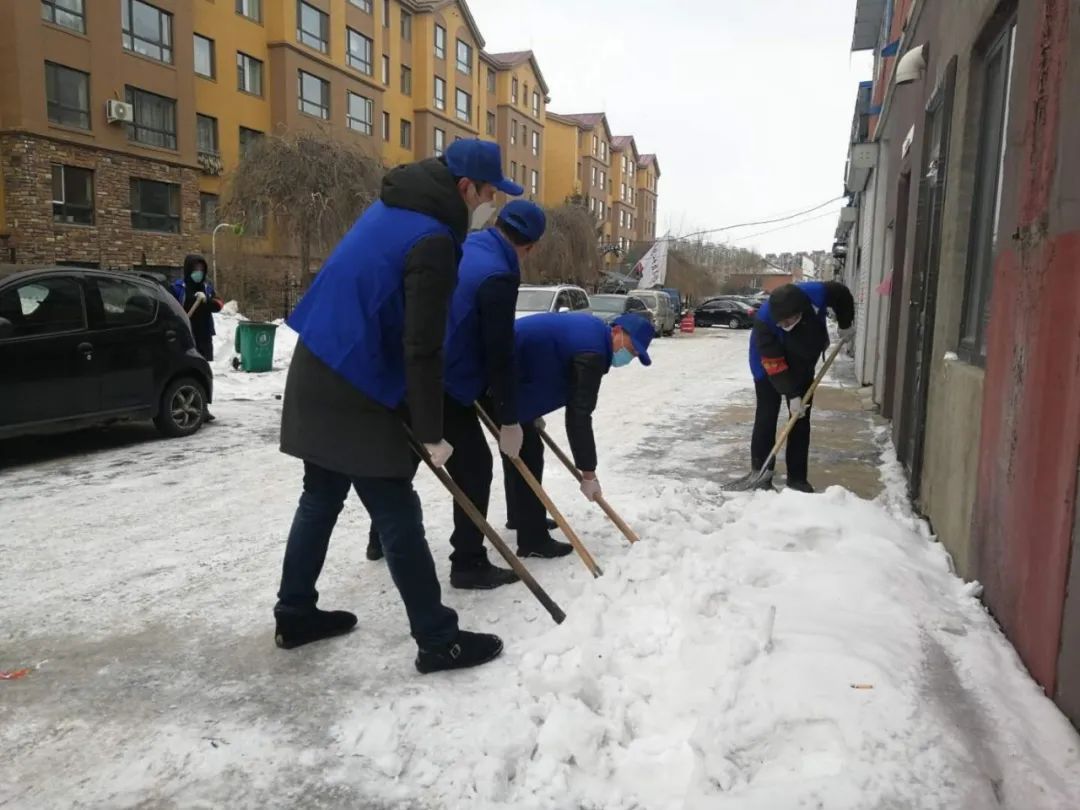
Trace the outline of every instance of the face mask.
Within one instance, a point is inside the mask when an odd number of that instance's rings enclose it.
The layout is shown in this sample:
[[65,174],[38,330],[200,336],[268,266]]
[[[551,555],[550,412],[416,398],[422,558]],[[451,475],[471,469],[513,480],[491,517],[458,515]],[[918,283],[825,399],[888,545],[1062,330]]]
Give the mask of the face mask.
[[781,329],[786,332],[791,332],[801,321],[801,316],[793,322],[786,325],[782,324],[780,326]]
[[634,357],[630,350],[625,348],[622,348],[614,352],[613,356],[612,365],[616,368],[623,367],[631,363]]
[[191,273],[191,278],[193,282],[198,283],[203,282],[205,275],[204,271],[199,270]]
[[478,230],[485,227],[495,211],[496,207],[493,202],[486,202],[481,204],[472,211],[470,224],[472,230]]

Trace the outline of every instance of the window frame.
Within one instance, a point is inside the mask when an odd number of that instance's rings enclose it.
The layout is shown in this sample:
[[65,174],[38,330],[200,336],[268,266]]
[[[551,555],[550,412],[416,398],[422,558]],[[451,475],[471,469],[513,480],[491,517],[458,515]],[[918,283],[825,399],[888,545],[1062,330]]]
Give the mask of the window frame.
[[541,142],[539,130],[534,129],[531,135],[531,140],[530,149],[534,157],[539,157],[541,152]]
[[[217,76],[216,63],[216,45],[215,40],[193,32],[194,58],[193,69],[196,76],[212,80],[216,80]],[[210,73],[201,73],[198,68],[198,45],[200,40],[209,44],[209,57]]]
[[[220,157],[220,140],[219,123],[216,117],[207,115],[200,113],[196,113],[196,145],[198,154],[213,157]],[[213,150],[206,150],[202,148],[202,131],[200,126],[203,121],[211,122],[212,132]]]
[[530,169],[530,193],[534,196],[539,195],[539,172],[535,169]]
[[[121,279],[105,276],[91,276],[86,278],[94,294],[89,300],[94,304],[92,308],[89,329],[94,332],[145,327],[155,321],[160,303],[159,299],[141,283],[131,279]],[[105,308],[107,288],[114,285],[121,288],[128,288],[124,311],[117,316]],[[148,313],[141,313],[137,320],[128,320],[128,311],[127,304],[136,294],[151,301],[152,306]]]
[[[164,96],[130,85],[125,85],[125,100],[133,107],[133,122],[127,125],[128,142],[147,147],[177,151],[178,145],[177,100]],[[138,121],[140,108],[146,101],[165,102],[164,108],[171,112],[172,129],[159,129]],[[140,132],[158,135],[164,143],[160,143],[140,137]]]
[[389,56],[384,53],[381,57],[381,77],[383,86],[388,87],[390,86],[391,65]]
[[[91,124],[90,74],[55,62],[45,61],[46,77],[46,96],[47,118],[50,124],[74,128],[85,131],[91,131]],[[83,82],[82,88],[86,101],[85,109],[70,107],[61,100],[59,77],[65,73],[74,75]],[[60,115],[54,118],[53,109],[63,113],[76,112],[79,123],[71,123],[62,119]],[[56,94],[55,98],[50,97],[50,83]],[[50,78],[50,69],[54,70]]]
[[494,137],[497,133],[497,118],[495,113],[488,111],[486,117],[486,134]]
[[[443,26],[437,23],[434,26],[433,40],[434,38],[433,48],[433,52],[436,59],[442,60],[446,60],[447,29]],[[440,43],[440,33],[441,35],[441,46]]]
[[497,92],[497,74],[493,67],[487,67],[487,91],[489,94],[493,94]]
[[[447,84],[445,79],[435,75],[433,85],[433,104],[435,109],[442,112],[446,112],[446,96]],[[440,87],[442,92],[440,98]]]
[[381,121],[382,139],[384,143],[389,143],[390,139],[391,121],[391,117],[389,112],[384,110],[381,115]]
[[[240,125],[238,129],[238,151],[241,161],[246,157],[252,145],[261,141],[265,136],[265,132]],[[247,137],[244,133],[248,133]]]
[[433,148],[434,156],[437,157],[441,156],[445,152],[446,146],[446,133],[444,129],[438,127],[434,127],[433,134]]
[[517,77],[512,77],[511,86],[511,103],[515,105],[518,103],[518,81]]
[[[263,69],[264,65],[263,61],[243,52],[238,50],[237,55],[237,91],[261,98],[263,97],[263,79],[264,73]],[[257,78],[258,90],[255,91],[243,86],[244,81],[248,76],[247,66],[256,66],[257,70],[252,74]]]
[[518,123],[516,119],[512,119],[510,129],[510,145],[517,145],[518,133]]
[[[121,36],[123,50],[165,64],[175,64],[175,44],[173,40],[173,14],[143,0],[121,0]],[[152,10],[158,14],[158,41],[149,40],[135,34],[135,8],[136,4]],[[143,42],[157,49],[159,56],[136,49],[137,42]]]
[[[220,195],[211,192],[199,191],[199,220],[201,232],[212,232],[215,227],[220,223]],[[213,199],[215,216],[213,224],[208,224],[206,220],[206,212],[204,206],[204,201],[208,199]]]
[[[149,231],[158,233],[181,234],[181,188],[180,184],[154,180],[133,176],[129,180],[131,226],[133,230]],[[136,188],[145,183],[167,187],[169,196],[169,206],[171,210],[167,213],[150,213],[143,210],[141,205],[143,201],[140,193],[137,198],[140,205],[136,207]],[[175,229],[150,227],[136,224],[137,217],[149,218],[175,224]]]
[[[236,0],[235,7],[236,14],[261,25],[263,18],[262,0]],[[249,11],[254,9],[254,15]]]
[[[58,329],[47,331],[32,331],[19,335],[18,330],[26,325],[20,323],[15,325],[15,332],[6,338],[0,338],[0,342],[40,339],[48,339],[56,336],[88,331],[88,316],[84,286],[76,275],[59,274],[27,279],[21,283],[12,285],[4,290],[3,294],[11,293],[19,300],[19,291],[26,287],[35,286],[48,286],[48,282],[59,281],[66,282],[72,285],[78,292],[81,309],[82,320],[80,324],[71,328]],[[20,303],[20,314],[23,318],[32,313],[22,313]]]
[[412,149],[412,121],[403,118],[400,122],[399,131],[399,143],[402,149]]
[[402,94],[411,97],[413,88],[412,77],[412,71],[411,67],[402,63],[400,73],[400,87]]
[[[461,88],[455,88],[455,114],[458,120],[471,124],[472,122],[472,95]],[[465,101],[464,112],[461,104],[463,97]]]
[[[51,163],[52,196],[52,218],[53,224],[92,227],[96,225],[95,196],[95,183],[94,170],[89,168],[58,163]],[[70,202],[68,198],[68,170],[84,173],[89,181],[89,199],[85,205]],[[61,199],[57,199],[56,190],[56,169],[60,170]],[[88,214],[88,221],[80,221],[74,218],[79,213]],[[57,218],[70,215],[71,221]],[[69,214],[69,209],[75,213]]]
[[[79,11],[73,11],[69,8],[56,5],[62,0],[41,0],[42,21],[85,35],[86,31],[86,15],[85,0],[73,0],[78,3]],[[78,25],[70,25],[59,20],[60,13],[78,21]]]
[[[298,83],[297,88],[298,109],[300,113],[319,120],[329,121],[331,113],[331,86],[330,82],[315,74],[298,67],[297,72]],[[309,77],[319,83],[320,95],[319,104],[307,99],[304,94],[304,77]],[[310,112],[305,105],[310,105],[318,112]]]
[[[374,63],[374,40],[361,32],[346,26],[346,60],[349,67],[369,77],[373,77]],[[366,62],[363,57],[363,52],[357,54],[353,51],[354,37],[358,39],[361,45],[366,47]],[[388,57],[382,57],[388,61]]]
[[[372,137],[374,130],[374,121],[375,103],[373,99],[352,91],[346,91],[346,125],[348,130]],[[367,117],[366,122],[363,117],[358,117],[353,114],[353,99],[359,99]],[[358,122],[359,126],[354,126],[354,122]]]
[[540,92],[534,89],[532,99],[532,110],[533,116],[539,119],[541,115],[542,106],[541,103],[541,97]]
[[[474,50],[471,44],[457,37],[456,42],[456,64],[457,70],[465,75],[471,76],[474,56]],[[466,62],[462,63],[462,50],[464,48],[465,52]]]
[[348,0],[351,5],[358,8],[365,13],[373,14],[373,0]]
[[412,42],[412,14],[404,9],[401,9],[400,14],[400,37],[406,42]]
[[[297,0],[296,11],[296,28],[297,42],[313,50],[323,54],[329,54],[330,20],[329,14],[304,0]],[[304,13],[305,9],[318,15],[319,30],[316,35],[304,27]]]

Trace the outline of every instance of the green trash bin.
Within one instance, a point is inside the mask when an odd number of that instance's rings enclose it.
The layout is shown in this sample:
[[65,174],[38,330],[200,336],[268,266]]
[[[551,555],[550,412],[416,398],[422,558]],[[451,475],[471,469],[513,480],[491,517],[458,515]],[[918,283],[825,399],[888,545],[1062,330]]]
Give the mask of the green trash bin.
[[273,362],[275,334],[278,325],[270,323],[246,321],[238,324],[235,334],[234,347],[241,357],[239,367],[246,372],[266,372],[272,370]]

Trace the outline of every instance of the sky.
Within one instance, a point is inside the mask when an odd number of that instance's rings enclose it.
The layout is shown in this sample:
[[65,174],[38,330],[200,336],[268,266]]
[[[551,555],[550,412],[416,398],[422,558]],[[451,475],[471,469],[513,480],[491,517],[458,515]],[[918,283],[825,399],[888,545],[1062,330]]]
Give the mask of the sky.
[[[521,0],[467,0],[490,52],[533,49],[550,90],[550,110],[558,113],[606,112],[614,135],[634,135],[640,152],[656,152],[662,173],[657,231],[676,235],[780,216],[807,209],[843,195],[843,174],[858,81],[871,79],[871,55],[850,52],[855,0]],[[708,238],[766,252],[830,250],[840,201],[809,215],[804,223],[778,230],[775,224],[722,232]]]

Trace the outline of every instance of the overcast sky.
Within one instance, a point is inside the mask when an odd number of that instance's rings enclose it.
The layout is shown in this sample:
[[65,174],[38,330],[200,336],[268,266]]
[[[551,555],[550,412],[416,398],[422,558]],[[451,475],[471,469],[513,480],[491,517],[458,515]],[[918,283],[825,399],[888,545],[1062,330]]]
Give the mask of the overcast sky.
[[[658,231],[679,234],[792,213],[841,195],[843,171],[858,81],[871,78],[871,56],[850,53],[855,0],[542,0],[536,1],[468,0],[490,52],[534,49],[551,93],[551,111],[566,113],[605,111],[615,135],[634,135],[640,151],[657,153],[662,172]],[[764,235],[776,225],[742,229],[713,237],[764,252],[830,249],[837,217],[829,216]],[[839,202],[822,211],[836,211]]]

